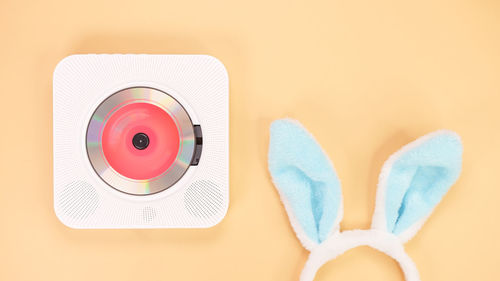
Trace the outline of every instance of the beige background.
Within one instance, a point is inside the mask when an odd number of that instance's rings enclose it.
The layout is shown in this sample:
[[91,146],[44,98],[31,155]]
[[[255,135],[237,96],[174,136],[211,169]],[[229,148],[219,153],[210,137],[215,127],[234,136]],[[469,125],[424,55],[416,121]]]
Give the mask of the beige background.
[[[266,158],[269,125],[272,120],[286,116],[299,119],[317,138],[334,161],[343,185],[345,213],[342,229],[368,228],[373,210],[377,177],[384,160],[401,146],[419,136],[439,128],[455,129],[462,137],[465,149],[463,174],[417,236],[405,247],[418,266],[423,280],[499,280],[500,192],[500,2],[492,0],[425,1],[218,1],[45,1],[33,2],[2,0],[0,4],[0,69],[1,101],[0,170],[3,181],[0,199],[0,280],[296,280],[308,254],[295,237],[267,172]],[[71,230],[62,225],[54,215],[52,204],[52,71],[59,60],[73,53],[202,53],[217,56],[228,68],[231,87],[231,200],[228,216],[216,227],[205,230]],[[368,248],[358,248],[329,263],[320,270],[316,280],[403,280],[396,263],[386,256]]]

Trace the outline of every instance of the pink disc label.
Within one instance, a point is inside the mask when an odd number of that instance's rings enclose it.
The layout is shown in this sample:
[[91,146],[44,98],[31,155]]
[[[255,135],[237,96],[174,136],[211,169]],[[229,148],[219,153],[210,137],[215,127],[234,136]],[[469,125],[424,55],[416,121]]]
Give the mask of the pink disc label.
[[[101,139],[102,145],[102,151],[107,162],[115,171],[124,176],[136,180],[147,180],[155,178],[166,172],[176,160],[179,150],[181,144],[179,130],[174,119],[164,110],[160,107],[150,103],[142,102],[125,105],[109,116],[104,126]],[[134,136],[141,133],[148,137],[149,143],[146,148],[139,149],[134,146],[133,141]]]

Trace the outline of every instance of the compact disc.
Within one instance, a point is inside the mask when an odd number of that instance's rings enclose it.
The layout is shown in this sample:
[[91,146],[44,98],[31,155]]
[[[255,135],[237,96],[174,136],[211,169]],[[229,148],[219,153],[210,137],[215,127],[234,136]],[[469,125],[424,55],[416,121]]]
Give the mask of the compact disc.
[[172,186],[183,176],[189,167],[195,153],[195,140],[194,127],[188,114],[182,105],[170,95],[162,91],[146,87],[136,87],[125,89],[113,94],[102,102],[97,108],[90,119],[87,130],[86,141],[87,153],[92,166],[98,175],[110,186],[120,191],[135,195],[147,195],[162,191]]

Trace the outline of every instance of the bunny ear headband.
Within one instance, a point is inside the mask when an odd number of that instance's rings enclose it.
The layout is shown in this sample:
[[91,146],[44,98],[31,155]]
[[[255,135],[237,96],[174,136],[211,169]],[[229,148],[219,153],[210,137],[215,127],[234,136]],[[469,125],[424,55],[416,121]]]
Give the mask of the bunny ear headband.
[[342,198],[339,180],[329,159],[313,137],[295,120],[284,119],[275,121],[271,126],[269,152],[269,169],[289,217],[291,224],[303,246],[311,252],[301,275],[300,281],[311,281],[320,267],[330,260],[335,258],[351,248],[364,245],[369,246],[387,254],[398,262],[407,281],[419,281],[419,275],[414,263],[404,250],[403,244],[414,236],[450,187],[457,179],[461,171],[462,147],[459,136],[452,131],[437,131],[422,137],[404,147],[390,157],[385,163],[380,174],[371,229],[339,232],[339,224],[343,213]]

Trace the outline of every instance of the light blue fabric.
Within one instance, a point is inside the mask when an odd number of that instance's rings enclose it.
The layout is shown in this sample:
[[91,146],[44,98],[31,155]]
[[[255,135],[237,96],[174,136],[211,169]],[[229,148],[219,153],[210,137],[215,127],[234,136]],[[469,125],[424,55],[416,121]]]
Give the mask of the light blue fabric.
[[310,134],[295,120],[284,119],[272,122],[270,133],[269,158],[269,169],[274,182],[291,209],[294,216],[310,240],[319,244],[326,239],[331,232],[338,214],[341,200],[340,184],[331,163],[320,147]]
[[440,201],[449,188],[457,179],[461,171],[462,153],[462,145],[458,136],[451,132],[443,131],[432,136],[412,149],[404,152],[393,164],[387,179],[385,207],[386,213],[387,230],[395,234],[400,234],[421,219],[426,217]]

